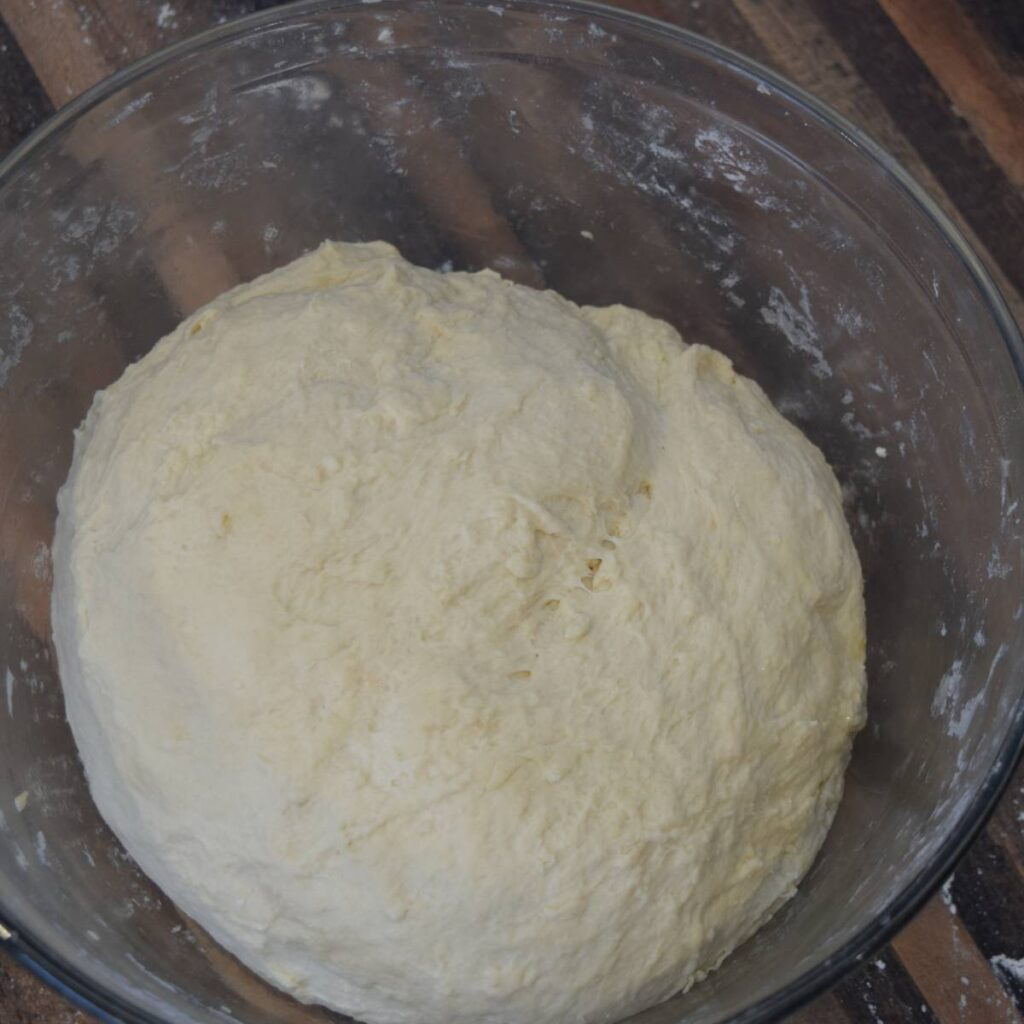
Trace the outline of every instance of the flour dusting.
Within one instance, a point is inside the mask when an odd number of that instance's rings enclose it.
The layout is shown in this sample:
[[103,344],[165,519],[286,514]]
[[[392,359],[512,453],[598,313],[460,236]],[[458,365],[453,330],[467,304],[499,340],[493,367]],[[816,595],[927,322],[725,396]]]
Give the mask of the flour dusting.
[[997,954],[989,959],[997,975],[1004,979],[1010,979],[1020,985],[1024,985],[1024,958],[1012,958],[1003,954]]
[[794,305],[780,288],[773,286],[770,291],[767,303],[760,311],[761,319],[781,332],[791,347],[807,355],[812,359],[811,372],[820,379],[830,378],[833,371],[820,346],[818,331],[811,313],[807,287],[801,284],[799,306]]
[[955,659],[940,681],[935,693],[931,706],[932,717],[938,717],[945,714],[952,704],[959,700],[961,687],[963,680],[963,659]]
[[952,894],[952,886],[954,881],[955,875],[950,875],[944,883],[940,891],[940,897],[943,903],[953,916],[957,916],[958,912],[957,907]]

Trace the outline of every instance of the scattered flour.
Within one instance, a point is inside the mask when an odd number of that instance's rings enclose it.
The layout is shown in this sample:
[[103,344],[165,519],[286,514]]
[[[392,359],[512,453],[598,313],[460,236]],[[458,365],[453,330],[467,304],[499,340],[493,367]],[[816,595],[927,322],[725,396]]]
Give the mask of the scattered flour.
[[157,27],[162,29],[172,27],[176,24],[177,12],[171,3],[163,3],[159,9],[156,16],[156,21]]
[[957,916],[958,912],[957,907],[952,894],[952,887],[955,875],[950,875],[944,883],[940,891],[940,897],[943,903],[952,915]]
[[807,287],[801,284],[799,306],[795,305],[778,287],[772,286],[767,303],[760,311],[761,319],[781,332],[792,347],[810,356],[813,361],[811,371],[816,377],[823,379],[831,377],[833,371],[820,346],[818,333],[811,312]]
[[[952,704],[958,699],[963,678],[963,659],[955,659],[940,681],[935,693],[931,706],[932,717],[937,717],[945,714]],[[945,632],[940,631],[941,635],[946,635]]]
[[997,975],[1002,979],[1011,980],[1017,984],[1024,985],[1024,958],[1012,958],[1003,954],[997,954],[989,959]]

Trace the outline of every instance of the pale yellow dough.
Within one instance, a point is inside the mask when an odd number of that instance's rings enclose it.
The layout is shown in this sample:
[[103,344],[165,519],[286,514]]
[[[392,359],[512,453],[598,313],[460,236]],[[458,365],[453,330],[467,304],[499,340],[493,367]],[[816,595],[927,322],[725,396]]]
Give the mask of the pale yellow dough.
[[555,1024],[612,1021],[669,996],[713,968],[795,891],[834,817],[851,740],[865,713],[863,583],[836,482],[821,454],[719,353],[683,343],[670,326],[624,307],[588,308],[484,274],[441,274],[410,266],[387,244],[328,245],[198,311],[97,398],[77,438],[73,468],[59,499],[53,614],[68,713],[99,809],[138,863],[177,903],[255,971],[303,1000],[324,1003],[376,1024]]

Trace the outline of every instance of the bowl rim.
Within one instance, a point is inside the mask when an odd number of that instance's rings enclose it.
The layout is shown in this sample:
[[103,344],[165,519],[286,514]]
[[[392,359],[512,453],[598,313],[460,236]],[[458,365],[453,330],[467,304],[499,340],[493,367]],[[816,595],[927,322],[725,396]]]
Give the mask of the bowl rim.
[[[87,89],[52,115],[0,161],[0,192],[36,152],[52,142],[89,111],[150,72],[226,40],[321,13],[359,8],[371,2],[382,10],[417,6],[561,12],[628,26],[685,47],[771,88],[874,161],[903,192],[952,247],[996,322],[1017,374],[1018,384],[1024,391],[1024,339],[994,279],[958,227],[908,171],[879,143],[834,108],[760,62],[690,30],[593,0],[298,0],[292,3],[245,15],[208,28],[138,59]],[[744,1008],[731,1019],[735,1024],[749,1024],[776,1019],[803,1006],[837,982],[893,937],[938,889],[986,823],[1024,754],[1024,693],[1022,689],[999,750],[984,781],[963,814],[960,823],[885,910],[828,957],[799,974],[792,982]],[[123,997],[86,978],[18,924],[16,918],[0,902],[0,947],[66,998],[106,1024],[171,1024],[146,1010],[129,1005]]]

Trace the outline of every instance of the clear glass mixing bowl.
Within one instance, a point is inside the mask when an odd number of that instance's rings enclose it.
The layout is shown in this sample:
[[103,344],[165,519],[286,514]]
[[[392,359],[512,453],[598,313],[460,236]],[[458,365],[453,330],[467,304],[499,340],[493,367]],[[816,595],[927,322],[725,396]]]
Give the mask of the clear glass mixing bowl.
[[771,73],[699,38],[604,7],[527,0],[297,4],[222,27],[135,65],[74,102],[0,166],[0,604],[4,690],[0,705],[0,932],[11,951],[103,1016],[122,1021],[273,1024],[339,1019],[276,994],[209,942],[140,874],[95,813],[65,720],[49,634],[50,551],[56,491],[68,470],[73,430],[100,389],[192,310],[230,286],[289,261],[325,238],[393,241],[410,260],[432,267],[490,268],[585,303],[625,302],[673,322],[686,337],[722,348],[823,448],[842,482],[867,579],[871,720],[857,742],[843,803],[825,849],[795,899],[703,985],[636,1018],[646,1023],[766,1020],[812,995],[893,933],[940,881],[981,823],[1010,772],[1024,732],[1021,513],[1024,467],[1021,339],[991,281],[955,229],[891,159],[840,117]]

